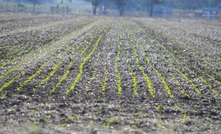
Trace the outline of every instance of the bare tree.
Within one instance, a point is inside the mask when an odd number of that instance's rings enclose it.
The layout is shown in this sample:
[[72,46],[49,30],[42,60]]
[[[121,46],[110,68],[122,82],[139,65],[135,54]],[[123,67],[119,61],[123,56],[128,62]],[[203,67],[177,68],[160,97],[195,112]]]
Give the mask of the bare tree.
[[124,12],[124,7],[126,4],[126,0],[111,0],[114,1],[118,8],[120,16],[122,16]]
[[36,5],[37,5],[41,4],[41,0],[29,0],[33,5],[33,13],[35,13],[35,9]]
[[96,16],[96,10],[99,5],[102,1],[103,0],[91,0],[92,8],[94,16],[95,14]]
[[162,0],[148,0],[149,10],[149,14],[152,18],[153,14],[154,6],[157,4],[164,3],[164,1]]

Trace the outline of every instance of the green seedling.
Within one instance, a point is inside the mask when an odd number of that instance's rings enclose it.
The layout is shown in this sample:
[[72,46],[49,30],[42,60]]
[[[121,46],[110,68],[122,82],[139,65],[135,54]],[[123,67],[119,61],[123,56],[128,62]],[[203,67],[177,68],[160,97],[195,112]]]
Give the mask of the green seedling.
[[156,108],[157,110],[161,110],[162,106],[161,104],[157,104]]
[[76,61],[73,61],[69,63],[67,71],[64,73],[59,81],[51,90],[51,92],[55,92],[56,88],[60,86],[60,85],[68,76],[70,72],[70,68],[72,67],[75,62]]
[[[59,67],[59,66],[64,62],[60,61],[58,63],[54,65],[54,68],[45,79],[43,79],[37,87],[38,88],[42,85],[46,83],[57,71]],[[33,88],[33,90],[34,90],[34,89]]]
[[160,123],[156,126],[160,129],[164,128],[163,127],[163,124],[161,123]]
[[104,78],[102,83],[102,87],[101,91],[103,95],[105,92],[105,90],[107,86],[107,82],[108,78],[107,73],[107,67],[108,66],[104,65]]
[[[94,64],[94,69],[92,73],[92,75],[88,82],[88,87],[87,85],[86,91],[89,91],[92,83],[93,81],[96,77],[96,69]],[[98,61],[100,58],[100,53],[99,55],[95,61],[95,62],[99,62]]]
[[[98,46],[100,41],[102,38],[104,34],[103,34],[99,36],[98,40],[97,40],[95,45],[93,49],[91,51],[86,57],[87,58],[84,58],[83,62],[80,64],[79,69],[79,73],[78,73],[76,78],[70,87],[66,92],[66,96],[67,95],[73,90],[74,90],[74,89],[76,85],[80,79],[83,73],[83,68],[86,63],[94,53]],[[108,27],[107,30],[109,27],[108,25]]]
[[6,88],[12,84],[13,82],[21,77],[21,74],[18,75],[14,77],[14,78],[9,81],[4,83],[0,88],[0,91],[4,90]]
[[74,116],[69,116],[68,119],[72,121],[78,118],[78,116],[76,115],[72,115]]
[[[155,95],[153,91],[152,83],[150,79],[146,73],[145,72],[142,66],[140,64],[139,67],[139,68],[142,73],[144,76],[146,80],[149,93],[150,93],[151,97],[155,98]],[[138,59],[139,56],[135,47],[133,43],[131,42],[133,41],[130,41],[130,45],[132,46],[134,53],[134,54],[136,58],[136,63],[139,64],[139,58]]]
[[187,114],[183,114],[182,120],[185,122],[188,121],[189,117]]
[[[170,89],[165,79],[161,73],[152,65],[150,60],[147,56],[146,59],[146,60],[149,66],[157,73],[158,77],[160,77],[163,84],[166,90],[168,95],[169,95],[170,98],[174,98]],[[137,41],[141,49],[145,55],[147,55],[144,48],[140,43],[134,34],[134,37]],[[131,41],[131,46],[134,47],[132,48],[136,50],[135,46]],[[135,53],[136,57],[138,57],[138,55],[135,50],[136,55]],[[136,63],[137,62],[139,62],[139,58],[138,61],[136,59]]]
[[142,118],[144,118],[143,113],[141,111],[137,111],[139,112],[136,112],[136,115]]
[[17,87],[16,90],[20,90],[21,88],[27,84],[39,74],[43,71],[42,70],[46,64],[45,62],[44,64],[42,64],[38,70],[32,75],[25,80],[20,87]]
[[118,32],[118,48],[117,55],[115,61],[115,70],[117,79],[116,77],[116,79],[118,90],[118,94],[121,95],[122,93],[121,78],[118,65],[119,58],[120,52],[121,54],[120,43],[119,45],[120,39],[120,35]]
[[61,127],[67,127],[69,125],[67,123],[63,123],[62,125],[61,123]]

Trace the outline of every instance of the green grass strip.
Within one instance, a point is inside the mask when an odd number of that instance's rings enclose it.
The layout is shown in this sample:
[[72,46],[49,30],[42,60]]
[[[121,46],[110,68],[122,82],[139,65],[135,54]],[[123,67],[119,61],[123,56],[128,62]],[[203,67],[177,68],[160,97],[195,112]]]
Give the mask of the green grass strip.
[[[36,88],[38,88],[42,85],[44,84],[55,74],[59,67],[59,66],[64,62],[60,61],[58,63],[54,65],[54,68],[49,74],[46,78],[44,78]],[[33,90],[35,90],[34,88]]]
[[0,92],[1,91],[9,86],[16,80],[21,77],[21,74],[18,75],[9,81],[4,83],[0,88]]
[[74,89],[76,85],[80,79],[83,73],[83,68],[85,64],[90,58],[93,54],[97,48],[99,44],[99,43],[102,38],[104,34],[102,34],[102,36],[101,34],[96,42],[95,46],[92,50],[83,61],[80,65],[79,68],[79,73],[78,73],[76,78],[70,87],[66,92],[66,96],[67,95],[73,90],[74,90]]
[[121,95],[122,93],[121,78],[118,65],[119,58],[120,52],[121,54],[120,45],[120,35],[118,32],[118,48],[117,55],[115,61],[115,65],[116,79],[118,91],[118,94]]
[[55,92],[56,88],[67,78],[70,72],[70,68],[72,67],[75,62],[73,61],[69,63],[67,71],[65,72],[59,81],[51,90],[51,92]]
[[16,90],[19,90],[33,79],[39,74],[41,73],[43,68],[46,64],[45,62],[44,64],[42,64],[38,70],[32,75],[25,80],[20,87],[16,88]]

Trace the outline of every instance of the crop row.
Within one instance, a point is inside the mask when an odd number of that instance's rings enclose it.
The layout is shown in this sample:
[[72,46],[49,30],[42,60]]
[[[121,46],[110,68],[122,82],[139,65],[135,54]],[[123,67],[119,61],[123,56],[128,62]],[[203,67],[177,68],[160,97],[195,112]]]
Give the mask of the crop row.
[[[174,54],[169,51],[171,51],[175,53],[177,53],[176,50],[172,49],[173,50],[169,49],[169,50],[165,47],[162,45],[160,49],[162,49],[168,53],[170,54],[170,55],[176,63],[177,64],[182,67],[182,68],[186,70],[190,73],[198,77],[202,82],[203,83],[208,86],[211,90],[212,91],[216,94],[218,95],[218,91],[213,88],[206,79],[201,76],[201,74],[197,74],[196,72],[192,70],[188,67],[180,62],[174,55]],[[182,75],[195,89],[195,91],[199,94],[201,94],[200,90],[197,87],[191,79],[181,71],[178,69],[175,70]],[[148,33],[148,30],[147,32],[151,37],[151,33]],[[161,44],[159,41],[158,44]]]
[[66,92],[66,96],[67,95],[73,90],[74,90],[74,89],[76,85],[80,79],[83,73],[83,70],[84,66],[86,63],[91,57],[94,53],[98,46],[102,38],[109,28],[110,27],[110,23],[104,30],[102,30],[100,34],[101,34],[98,38],[95,43],[95,45],[88,55],[84,58],[82,63],[81,63],[79,67],[79,71],[75,79],[72,84]]
[[[175,81],[176,85],[180,87],[182,96],[183,95],[186,96],[191,99],[193,96],[192,92],[186,88],[186,86],[183,82],[183,80],[180,80],[180,76],[181,76],[195,88],[195,92],[200,96],[198,97],[205,97],[209,100],[210,99],[206,97],[210,97],[208,94],[199,87],[199,80],[198,83],[194,80],[190,80],[194,78],[189,76],[186,71],[198,77],[198,78],[201,82],[202,83],[208,87],[207,89],[206,87],[207,91],[208,92],[212,91],[214,94],[211,95],[219,95],[219,91],[215,89],[210,85],[212,83],[208,83],[211,81],[208,81],[200,75],[195,72],[195,69],[194,71],[182,63],[177,57],[176,53],[172,53],[176,50],[171,50],[166,48],[163,44],[162,42],[158,42],[157,43],[156,37],[155,39],[151,37],[151,35],[148,30],[144,30],[144,34],[143,32],[142,35],[148,35],[145,37],[151,38],[148,40],[146,40],[147,44],[151,44],[150,45],[153,49],[157,50],[157,53],[161,55],[164,60],[165,66],[166,64],[169,69],[169,70],[164,72],[171,74],[170,75],[170,77],[172,77]],[[196,109],[195,103],[190,103],[189,106],[190,110],[191,108]],[[188,116],[191,112],[187,110],[184,112],[185,117],[189,117]],[[183,104],[182,105],[178,107],[183,107],[185,110],[186,104],[181,103]],[[180,75],[178,78],[178,76],[174,71],[178,73]],[[202,102],[202,106],[199,106],[201,109],[204,105]],[[202,74],[202,72],[203,71],[199,70],[198,71]],[[143,38],[138,39],[142,41]],[[210,115],[206,115],[210,117],[212,116]],[[171,66],[172,68],[174,70],[171,70]],[[137,33],[138,34],[140,35],[141,34]],[[154,41],[152,40],[156,40],[156,41]]]
[[[61,46],[58,46],[58,48],[62,48],[62,46],[60,44],[64,42],[66,40],[67,40],[66,43],[73,37],[71,36],[77,33],[73,32],[73,34],[71,34],[64,38],[60,37],[60,40],[56,42],[54,40],[46,44],[44,44],[44,47],[41,47],[41,46],[36,49],[38,50],[33,51],[35,52],[31,51],[23,57],[24,56],[18,57],[16,57],[10,61],[8,61],[2,64],[1,67],[1,68],[5,67],[5,66],[10,64],[14,64],[17,62],[14,62],[18,60],[22,60],[25,56],[26,59],[26,57],[29,58],[24,61],[22,61],[22,62],[27,63],[28,61],[33,60],[36,58],[36,59],[40,57],[42,54],[43,56],[43,53],[47,52],[47,53],[51,51],[51,53],[53,53],[52,48],[56,48],[54,46],[55,43]],[[36,55],[35,55],[33,59],[32,54],[34,53],[40,53]],[[97,22],[91,25],[92,26],[97,23]],[[87,29],[86,27],[83,31]],[[4,73],[2,77],[0,77],[1,79],[4,75]],[[20,62],[20,64],[22,64],[24,63],[21,63],[21,61]],[[53,50],[56,51],[56,50],[57,49]],[[8,75],[8,73],[5,74]],[[18,67],[13,67],[16,68]],[[17,66],[19,66],[18,64]],[[12,70],[14,70],[13,68]],[[8,72],[10,72],[9,70]]]
[[12,61],[10,60],[15,59],[18,57],[22,57],[20,56],[25,55],[29,52],[37,51],[42,48],[47,46],[44,45],[49,44],[50,44],[56,41],[56,40],[60,40],[65,35],[69,34],[75,30],[79,30],[79,27],[82,27],[86,25],[92,24],[93,20],[93,19],[86,21],[83,22],[85,23],[78,23],[83,21],[82,18],[81,19],[73,20],[69,20],[62,22],[49,24],[45,26],[45,25],[31,29],[27,28],[28,32],[24,30],[18,33],[12,34],[5,36],[4,35],[0,41],[3,46],[0,49],[2,53],[1,54],[1,61],[5,62],[8,61]]
[[[55,43],[57,44],[61,43],[68,44],[67,46],[59,45],[60,46],[52,51],[50,47],[46,49],[45,50],[45,51],[36,55],[35,56],[34,58],[38,58],[43,54],[41,53],[47,52],[48,54],[47,56],[50,58],[46,60],[50,61],[49,59],[51,59],[54,57],[49,55],[51,55],[56,54],[59,49],[62,50],[64,47],[64,51],[60,51],[62,53],[64,53],[70,49],[71,49],[73,43],[70,44],[68,43],[71,38],[74,38],[70,35],[64,39],[61,40]],[[21,83],[21,86],[16,89],[18,89],[22,88],[24,86],[37,76],[40,72],[41,73],[43,68],[47,62],[44,62],[37,71],[24,81],[22,85]],[[53,74],[58,70],[58,68],[62,63],[62,61],[61,61],[54,65],[54,67],[55,69],[50,72],[49,76],[48,76],[40,82],[40,83],[37,87],[37,88],[39,87],[48,81]],[[28,62],[33,59],[33,57],[29,59],[24,61],[24,62],[17,65],[13,67],[2,75],[1,78],[8,75],[19,68],[23,63],[28,64],[25,62]],[[11,83],[6,85],[4,84],[1,88],[2,90],[8,86],[22,75],[19,74],[14,78],[8,82],[5,83]],[[59,86],[62,81],[62,79],[56,86],[52,88],[52,91],[55,90],[56,87]],[[74,63],[74,61],[73,61],[69,63],[69,69]],[[65,58],[68,58],[72,55],[70,54]],[[73,35],[76,35],[76,31],[75,33]],[[79,47],[80,46],[76,47],[79,48]],[[65,73],[66,75],[68,74],[66,73]],[[74,49],[73,52],[75,51]],[[85,51],[84,49],[83,51]],[[25,70],[24,71],[25,73]]]
[[[209,40],[206,36],[200,35],[202,34],[206,34],[209,32],[199,33],[192,33],[193,30],[196,30],[196,28],[194,28],[192,29],[189,34],[186,30],[179,30],[177,34],[177,30],[176,30],[170,27],[174,27],[171,25],[166,26],[171,29],[168,35],[165,35],[173,42],[177,44],[176,48],[175,46],[172,47],[165,44],[168,48],[173,49],[179,48],[185,50],[180,52],[182,54],[183,54],[192,60],[196,61],[197,63],[205,67],[206,70],[210,69],[214,69],[214,72],[216,72],[218,74],[215,70],[219,69],[220,64],[219,57],[219,48],[217,45],[217,40],[212,38],[209,38]],[[211,35],[216,36],[215,35],[220,33],[214,29],[210,29],[210,30],[214,30],[214,33],[211,33]],[[179,42],[170,39],[171,37],[176,38]],[[165,32],[162,29],[158,30],[160,32]],[[190,27],[184,27],[188,29]],[[208,28],[207,26],[203,28]],[[202,47],[205,45],[206,45],[206,47]],[[214,64],[209,64],[212,63]]]

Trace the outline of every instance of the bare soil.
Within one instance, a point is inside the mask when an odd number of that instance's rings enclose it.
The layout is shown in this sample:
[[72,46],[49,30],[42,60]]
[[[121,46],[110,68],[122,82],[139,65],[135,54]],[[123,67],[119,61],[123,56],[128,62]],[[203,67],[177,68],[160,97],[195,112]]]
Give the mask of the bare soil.
[[221,26],[216,21],[200,20],[173,19],[127,18],[106,17],[100,16],[76,16],[39,15],[0,13],[0,57],[0,133],[30,133],[37,134],[44,133],[48,134],[61,133],[67,134],[76,133],[89,133],[93,134],[100,133],[126,133],[136,134],[151,133],[221,133],[221,37]]

